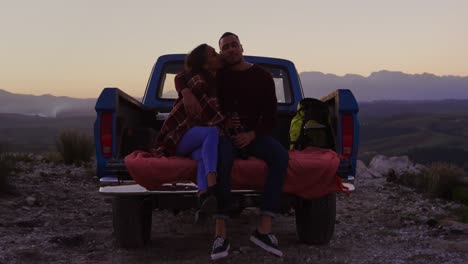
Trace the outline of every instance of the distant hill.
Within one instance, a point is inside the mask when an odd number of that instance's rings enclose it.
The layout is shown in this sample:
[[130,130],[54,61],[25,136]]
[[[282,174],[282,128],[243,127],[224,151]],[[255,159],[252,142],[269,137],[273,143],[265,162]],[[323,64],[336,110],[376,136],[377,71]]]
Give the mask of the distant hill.
[[53,118],[49,117],[31,116],[19,114],[0,114],[0,144],[6,144],[8,148],[12,151],[41,152],[50,151],[55,149],[55,143],[61,131],[68,130],[78,131],[87,135],[92,136],[94,122],[96,116],[59,116]]
[[437,161],[442,161],[454,163],[464,168],[468,171],[468,140],[468,115],[454,112],[440,114],[432,113],[404,115],[400,115],[389,117],[374,118],[367,120],[361,118],[360,127],[360,137],[359,158],[367,162],[376,154],[383,154],[393,156],[408,155],[414,160],[418,162],[425,163]]
[[23,94],[16,94],[0,89],[0,113],[10,113],[46,117],[55,117],[59,115],[72,116],[88,116],[95,115],[94,108],[97,99],[81,99],[63,96],[43,95],[39,96]]
[[426,73],[422,74],[406,74],[401,72],[389,71],[385,71],[374,72],[368,77],[352,74],[348,74],[343,76],[339,76],[332,74],[326,74],[319,72],[301,72],[300,76],[305,95],[311,97],[320,98],[337,89],[350,89],[356,97],[358,101],[391,100],[431,100],[454,99],[468,99],[468,76],[464,77],[454,76],[438,76]]
[[413,116],[415,115],[420,116],[424,114],[451,114],[464,115],[468,116],[468,99],[464,100],[446,99],[447,100],[431,101],[430,100],[424,101],[405,101],[389,100],[383,101],[361,102],[359,104],[359,114],[360,120],[365,120],[375,118],[398,116]]

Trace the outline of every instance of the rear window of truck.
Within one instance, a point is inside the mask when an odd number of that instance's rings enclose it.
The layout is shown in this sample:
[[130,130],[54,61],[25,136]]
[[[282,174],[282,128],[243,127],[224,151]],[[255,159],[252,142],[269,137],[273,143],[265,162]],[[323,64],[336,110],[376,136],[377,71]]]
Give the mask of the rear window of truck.
[[[277,99],[279,104],[288,104],[292,103],[292,94],[290,80],[289,75],[287,69],[277,65],[263,64],[258,64],[263,68],[272,75],[275,84],[275,88]],[[175,86],[174,80],[176,75],[183,70],[184,67],[183,62],[170,62],[172,63],[167,63],[164,67],[161,80],[160,81],[158,89],[159,92],[157,96],[161,99],[172,100],[176,99],[178,96]]]

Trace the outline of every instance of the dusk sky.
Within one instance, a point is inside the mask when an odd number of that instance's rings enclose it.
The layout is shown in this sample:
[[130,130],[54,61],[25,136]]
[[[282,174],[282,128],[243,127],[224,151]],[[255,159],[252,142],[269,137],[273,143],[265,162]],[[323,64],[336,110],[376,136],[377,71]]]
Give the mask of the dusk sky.
[[367,76],[372,72],[384,69],[409,73],[432,73],[438,75],[468,75],[468,1],[464,0],[369,0],[339,1],[291,0],[287,1],[257,0],[222,1],[202,0],[195,1],[149,0],[134,1],[112,0],[0,0],[0,88],[14,93],[47,94],[85,98],[98,96],[104,87],[118,87],[133,96],[142,97],[153,64],[160,55],[171,53],[186,53],[199,44],[206,43],[218,49],[217,42],[222,32],[229,31],[238,34],[244,47],[245,54],[285,58],[294,62],[299,71],[318,71],[340,75],[351,73]]

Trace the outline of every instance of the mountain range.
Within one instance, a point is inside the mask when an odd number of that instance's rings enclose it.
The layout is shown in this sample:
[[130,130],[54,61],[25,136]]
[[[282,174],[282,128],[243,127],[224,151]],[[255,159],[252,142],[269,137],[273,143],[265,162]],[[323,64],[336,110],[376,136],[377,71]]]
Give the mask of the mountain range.
[[[301,72],[300,76],[305,96],[309,97],[320,98],[337,89],[350,89],[364,110],[368,106],[380,108],[381,113],[388,112],[395,114],[414,111],[425,111],[425,101],[435,101],[447,99],[458,99],[437,105],[430,103],[430,107],[436,107],[442,112],[455,107],[457,111],[461,108],[464,112],[468,107],[464,101],[456,101],[462,99],[468,100],[468,77],[450,76],[438,76],[431,74],[408,74],[392,71],[379,71],[371,74],[367,77],[351,74],[340,76],[318,72]],[[70,116],[93,116],[96,99],[81,99],[63,96],[43,95],[39,96],[13,93],[0,89],[0,113],[12,113],[45,117]],[[390,109],[384,104],[395,100],[402,101],[398,103],[398,107]],[[418,101],[420,107],[414,108],[413,101]],[[451,104],[455,103],[456,107]]]
[[410,74],[394,71],[384,71],[374,72],[367,77],[353,74],[348,74],[343,76],[339,76],[332,74],[326,74],[319,72],[302,72],[300,76],[305,96],[319,98],[336,89],[350,89],[358,101],[393,100],[430,100],[453,99],[468,99],[468,76],[463,77],[457,76],[438,76],[426,73],[422,74]]
[[38,96],[23,94],[16,94],[0,89],[0,113],[9,113],[47,117],[56,117],[60,115],[86,116],[90,115],[94,115],[94,107],[97,99],[84,99],[61,96],[55,96],[47,94]]

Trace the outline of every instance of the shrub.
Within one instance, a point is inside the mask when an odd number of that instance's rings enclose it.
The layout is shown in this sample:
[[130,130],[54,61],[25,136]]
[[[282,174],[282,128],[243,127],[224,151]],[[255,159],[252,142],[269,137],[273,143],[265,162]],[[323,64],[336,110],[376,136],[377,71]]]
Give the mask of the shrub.
[[463,186],[462,180],[465,175],[465,171],[461,168],[455,165],[441,162],[431,164],[423,173],[423,176],[426,183],[426,191],[432,195],[438,197],[449,199],[453,199],[453,194],[457,187]]
[[456,200],[466,204],[468,204],[468,187],[463,179],[466,177],[466,172],[461,168],[453,164],[441,162],[437,162],[432,164],[424,169],[421,173],[417,174],[409,173],[405,173],[401,175],[397,175],[395,171],[391,170],[386,176],[388,182],[393,182],[414,188],[418,191],[427,193],[433,196],[451,200]]
[[70,131],[64,131],[60,134],[58,139],[56,143],[57,150],[60,154],[65,164],[72,164],[81,165],[82,163],[86,163],[90,161],[93,155],[94,151],[94,145],[93,140],[91,137],[77,131],[68,130]]
[[413,188],[417,191],[420,192],[425,192],[427,189],[427,180],[425,174],[427,172],[423,171],[419,172],[420,173],[415,173],[405,172],[401,174],[396,174],[395,170],[391,169],[386,176],[387,181],[389,182],[393,182],[406,186]]

